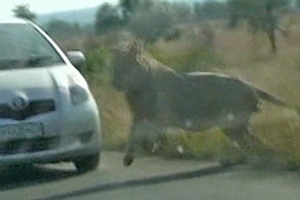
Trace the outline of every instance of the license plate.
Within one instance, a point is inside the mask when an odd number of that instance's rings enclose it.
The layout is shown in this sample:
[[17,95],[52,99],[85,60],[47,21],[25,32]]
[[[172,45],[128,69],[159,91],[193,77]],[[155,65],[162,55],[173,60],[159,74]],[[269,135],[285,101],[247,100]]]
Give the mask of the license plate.
[[18,139],[29,139],[43,136],[43,131],[42,124],[38,123],[29,123],[25,124],[17,125],[12,125],[0,126],[0,142],[3,141]]

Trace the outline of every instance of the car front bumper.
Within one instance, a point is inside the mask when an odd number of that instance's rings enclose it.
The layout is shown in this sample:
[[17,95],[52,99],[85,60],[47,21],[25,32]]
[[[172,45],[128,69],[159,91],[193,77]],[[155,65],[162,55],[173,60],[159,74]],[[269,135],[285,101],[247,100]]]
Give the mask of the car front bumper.
[[11,120],[1,120],[0,126],[10,124],[14,125],[28,123],[42,123],[44,131],[43,135],[35,138],[16,138],[10,141],[0,141],[0,165],[6,165],[34,163],[50,163],[64,161],[74,161],[76,158],[98,154],[101,150],[101,135],[102,126],[98,111],[97,106],[93,99],[84,104],[68,110],[61,110],[43,115],[38,115],[24,121],[18,122]]
[[26,153],[20,153],[9,155],[1,155],[0,158],[0,164],[3,165],[26,164],[33,163],[53,163],[65,161],[72,161],[76,159],[77,157],[81,157],[86,156],[98,154],[100,153],[100,148],[98,148],[94,145],[82,145],[73,143],[75,144],[71,145],[57,149],[48,150],[36,152]]

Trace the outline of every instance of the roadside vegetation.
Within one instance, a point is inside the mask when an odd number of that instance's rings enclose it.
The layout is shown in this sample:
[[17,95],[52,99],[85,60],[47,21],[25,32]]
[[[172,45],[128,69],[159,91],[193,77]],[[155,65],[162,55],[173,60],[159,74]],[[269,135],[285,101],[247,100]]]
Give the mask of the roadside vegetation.
[[[171,3],[162,1],[130,0],[120,0],[119,5],[104,4],[100,6],[95,21],[83,27],[78,25],[55,20],[44,26],[50,35],[55,38],[64,50],[80,49],[85,53],[87,60],[87,66],[81,70],[87,79],[103,113],[104,125],[104,148],[122,151],[125,147],[129,131],[131,116],[126,102],[122,94],[116,91],[111,85],[110,48],[120,42],[137,38],[144,42],[145,46],[151,55],[166,65],[178,71],[184,72],[195,71],[211,71],[223,73],[246,80],[282,98],[296,109],[281,108],[270,104],[262,103],[262,112],[253,116],[252,131],[268,148],[272,149],[280,160],[291,167],[300,167],[300,119],[297,113],[300,109],[300,23],[300,16],[297,5],[291,6],[287,0],[268,1],[238,0],[230,0],[224,3],[209,1],[201,4]],[[167,135],[167,141],[159,153],[165,156],[189,157],[212,160],[222,154],[239,155],[223,134],[218,128],[200,133],[191,133],[180,130],[173,131]],[[275,50],[270,39],[270,32],[274,34]],[[262,16],[264,20],[259,22]],[[258,150],[258,154],[264,150]]]

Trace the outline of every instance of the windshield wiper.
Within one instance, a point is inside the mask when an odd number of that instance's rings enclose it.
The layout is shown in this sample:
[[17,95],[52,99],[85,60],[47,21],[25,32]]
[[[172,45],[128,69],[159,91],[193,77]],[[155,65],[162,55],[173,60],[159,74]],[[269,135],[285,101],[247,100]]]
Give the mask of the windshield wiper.
[[29,67],[38,67],[42,65],[49,64],[50,61],[52,61],[53,57],[48,55],[44,55],[40,56],[32,55],[34,56],[30,56],[30,57],[26,62],[26,66]]
[[4,60],[0,60],[0,70],[10,69],[19,68],[23,65],[23,64],[22,60],[6,59],[2,59]]

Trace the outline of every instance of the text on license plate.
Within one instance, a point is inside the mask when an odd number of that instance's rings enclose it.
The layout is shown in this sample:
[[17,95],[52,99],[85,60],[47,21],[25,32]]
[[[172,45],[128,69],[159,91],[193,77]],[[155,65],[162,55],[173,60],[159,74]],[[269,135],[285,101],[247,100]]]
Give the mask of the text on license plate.
[[18,139],[29,139],[43,136],[43,131],[42,124],[40,123],[29,123],[25,124],[15,125],[10,125],[0,126],[0,142],[3,141]]

